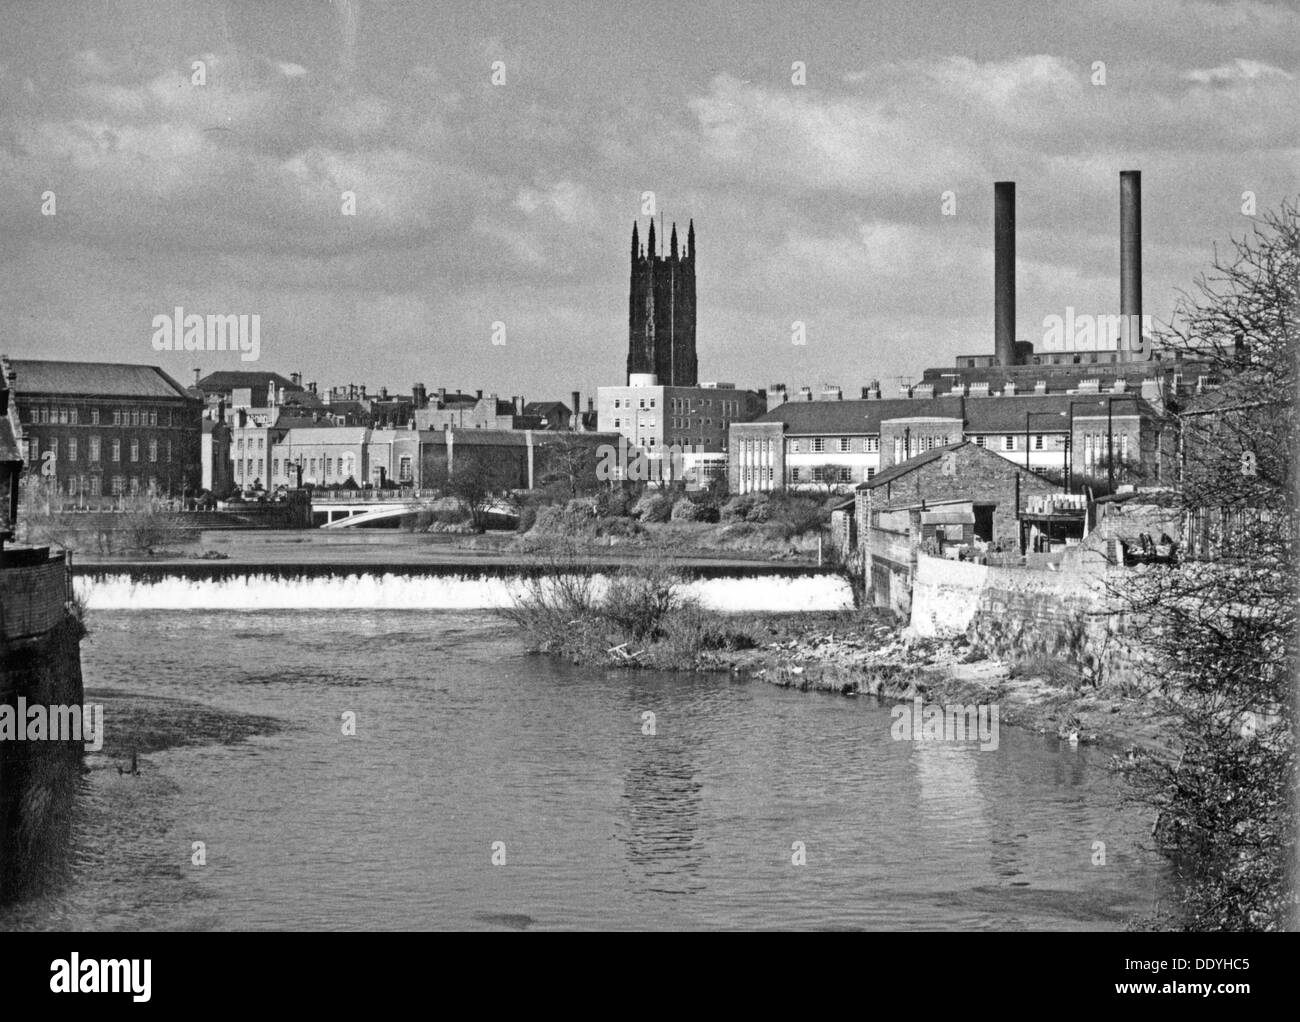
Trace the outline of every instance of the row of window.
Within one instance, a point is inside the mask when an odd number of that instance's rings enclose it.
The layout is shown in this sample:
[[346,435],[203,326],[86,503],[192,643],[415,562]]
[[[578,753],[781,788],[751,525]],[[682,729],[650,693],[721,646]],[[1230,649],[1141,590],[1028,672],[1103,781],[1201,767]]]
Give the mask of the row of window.
[[[99,473],[69,476],[60,487],[58,492],[63,492],[72,497],[96,497],[104,495],[105,480]],[[128,476],[114,475],[108,481],[109,492],[116,497],[126,494],[137,495],[144,491],[159,489],[157,477],[151,476],[145,479],[135,475]]]
[[831,451],[842,453],[851,453],[855,451],[866,453],[877,453],[879,449],[879,436],[869,436],[860,438],[843,437],[833,438],[824,437],[796,438],[789,441],[789,453],[798,453],[805,451],[820,453]]
[[[28,439],[27,462],[34,465],[40,463],[47,456],[52,456],[54,461],[65,460],[77,463],[82,452],[82,447],[78,438],[47,438],[44,444],[44,454],[41,453],[41,441],[37,436]],[[143,448],[139,439],[130,439],[125,449],[131,462],[141,462],[142,451],[147,452],[147,461],[157,463],[160,459],[160,451],[164,454],[163,461],[172,462],[173,448],[170,439],[163,444],[156,440],[150,439]],[[97,436],[90,436],[85,445],[86,460],[92,463],[101,461],[102,439]],[[123,460],[124,445],[121,439],[112,439],[109,444],[109,461],[118,462]]]
[[[115,426],[175,426],[173,410],[166,410],[160,424],[160,413],[156,410],[124,409],[111,409],[111,424]],[[29,408],[27,421],[32,424],[65,425],[80,425],[78,407],[58,406],[43,406]],[[97,406],[89,409],[89,425],[96,426],[101,424],[101,410]]]

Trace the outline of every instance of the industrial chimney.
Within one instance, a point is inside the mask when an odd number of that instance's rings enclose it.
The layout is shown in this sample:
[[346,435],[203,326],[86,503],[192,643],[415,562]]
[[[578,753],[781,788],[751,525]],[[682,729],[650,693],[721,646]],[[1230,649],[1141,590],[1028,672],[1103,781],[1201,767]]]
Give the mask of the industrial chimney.
[[995,282],[994,310],[995,318],[995,356],[997,364],[1008,367],[1015,363],[1016,296],[1015,213],[1015,183],[1010,181],[995,182],[995,241],[994,260]]
[[1142,314],[1141,227],[1141,171],[1120,171],[1120,244],[1120,298],[1122,322],[1121,361],[1132,361],[1135,353],[1142,352],[1143,341],[1141,332]]

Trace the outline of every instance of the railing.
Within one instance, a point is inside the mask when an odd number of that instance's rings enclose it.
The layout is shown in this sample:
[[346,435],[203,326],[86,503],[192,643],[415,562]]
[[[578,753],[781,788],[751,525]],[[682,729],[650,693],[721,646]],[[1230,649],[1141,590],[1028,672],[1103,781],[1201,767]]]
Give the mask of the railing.
[[398,490],[312,490],[312,503],[316,506],[333,503],[343,504],[348,503],[380,503],[387,502],[398,503],[421,499],[434,499],[443,495],[440,490],[405,488]]

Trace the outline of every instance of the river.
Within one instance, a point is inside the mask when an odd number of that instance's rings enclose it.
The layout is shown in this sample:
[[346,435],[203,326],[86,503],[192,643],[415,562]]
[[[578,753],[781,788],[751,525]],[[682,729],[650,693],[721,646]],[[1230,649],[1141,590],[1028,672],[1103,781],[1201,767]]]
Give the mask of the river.
[[[593,670],[526,653],[520,635],[488,610],[93,610],[82,654],[88,702],[102,702],[111,741],[90,763],[76,804],[67,878],[51,892],[0,912],[3,929],[562,929],[577,928],[1110,929],[1147,910],[1166,881],[1157,857],[1139,850],[1145,823],[1119,803],[1105,753],[1002,727],[996,751],[972,743],[894,741],[890,708],[872,699],[809,694],[717,676]],[[202,735],[139,756],[139,774],[128,772],[132,735],[113,731],[132,700],[172,714],[202,709]]]

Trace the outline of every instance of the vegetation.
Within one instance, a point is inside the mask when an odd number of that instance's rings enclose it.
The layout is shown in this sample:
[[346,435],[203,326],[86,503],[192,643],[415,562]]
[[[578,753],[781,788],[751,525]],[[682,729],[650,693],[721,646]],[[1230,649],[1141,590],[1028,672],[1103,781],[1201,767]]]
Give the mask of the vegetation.
[[1158,814],[1157,837],[1176,865],[1180,882],[1178,910],[1149,920],[1147,924],[1198,930],[1281,930],[1295,926],[1296,899],[1290,870],[1296,856],[1296,722],[1293,682],[1297,665],[1296,561],[1297,513],[1293,455],[1300,445],[1295,409],[1298,343],[1297,308],[1300,244],[1296,205],[1289,203],[1266,217],[1196,284],[1195,294],[1183,296],[1175,322],[1161,339],[1184,356],[1207,364],[1221,386],[1174,409],[1166,428],[1178,429],[1188,457],[1178,499],[1191,520],[1206,522],[1213,550],[1176,568],[1136,572],[1124,594],[1132,614],[1140,616],[1155,658],[1153,682],[1171,698],[1181,759],[1143,759],[1128,770],[1133,796]]

